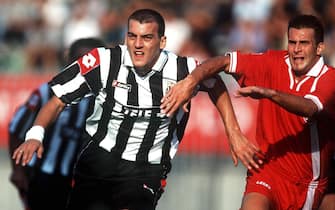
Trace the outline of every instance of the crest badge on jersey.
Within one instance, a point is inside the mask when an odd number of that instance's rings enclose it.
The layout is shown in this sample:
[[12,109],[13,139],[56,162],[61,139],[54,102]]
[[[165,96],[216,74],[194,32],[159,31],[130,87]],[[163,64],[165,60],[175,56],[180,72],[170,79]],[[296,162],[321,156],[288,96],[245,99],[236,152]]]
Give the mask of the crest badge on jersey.
[[88,53],[80,58],[78,61],[78,63],[80,67],[80,71],[82,75],[84,75],[88,73],[99,65],[100,65],[100,60],[99,56],[98,49],[94,49]]

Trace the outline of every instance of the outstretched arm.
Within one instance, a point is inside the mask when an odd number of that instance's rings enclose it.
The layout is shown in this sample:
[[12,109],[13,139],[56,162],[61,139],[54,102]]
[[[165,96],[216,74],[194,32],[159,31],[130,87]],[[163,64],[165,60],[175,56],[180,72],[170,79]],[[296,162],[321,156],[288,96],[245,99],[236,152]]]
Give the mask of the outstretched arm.
[[318,112],[318,108],[316,104],[310,99],[305,98],[303,97],[290,94],[267,88],[260,87],[256,86],[247,86],[249,87],[244,87],[239,89],[237,92],[237,96],[242,96],[246,97],[248,96],[255,99],[267,98],[285,109],[290,112],[296,114],[300,116],[311,118],[312,117]]
[[246,168],[250,169],[254,168],[258,169],[261,164],[263,163],[262,158],[263,158],[260,152],[260,149],[253,144],[245,137],[241,131],[234,112],[230,98],[229,94],[224,83],[220,77],[217,77],[216,81],[213,87],[206,89],[212,101],[217,108],[224,123],[225,128],[230,148],[233,161],[235,166],[239,165],[238,164],[238,158],[243,163]]
[[32,159],[33,154],[37,151],[37,156],[41,159],[43,151],[42,141],[44,133],[44,129],[48,127],[58,116],[63,109],[65,105],[60,99],[55,96],[53,96],[42,108],[38,114],[36,118],[33,126],[27,133],[26,137],[26,141],[19,146],[14,152],[12,157],[15,161],[16,165],[20,163],[24,166]]
[[204,80],[222,71],[228,71],[230,63],[230,56],[218,56],[209,59],[195,68],[193,72],[184,79],[180,81],[170,89],[168,93],[162,98],[162,102],[161,107],[162,111],[168,115],[166,116],[171,116],[179,107],[183,105],[191,98],[196,86]]

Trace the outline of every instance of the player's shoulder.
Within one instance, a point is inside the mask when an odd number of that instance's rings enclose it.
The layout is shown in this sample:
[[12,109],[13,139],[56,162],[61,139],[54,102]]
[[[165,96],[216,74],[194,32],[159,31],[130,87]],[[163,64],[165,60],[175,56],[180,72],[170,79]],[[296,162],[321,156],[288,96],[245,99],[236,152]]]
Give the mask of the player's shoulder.
[[335,67],[327,64],[325,64],[325,67],[327,67],[322,69],[327,71],[323,71],[324,73],[320,76],[323,78],[331,78],[334,82],[335,78]]
[[326,64],[326,66],[329,70],[334,71],[335,69],[335,67],[328,64]]
[[288,55],[288,51],[286,50],[278,50],[270,49],[266,51],[267,54],[272,56],[281,57],[287,57]]
[[[106,58],[109,58],[111,53],[111,50],[115,48],[114,46],[113,48],[107,47],[96,47],[98,48],[94,48],[78,59],[77,62],[79,66],[80,70],[80,72],[82,75],[86,75],[87,74],[93,70],[97,68],[96,67],[101,65],[101,63],[103,63]],[[121,52],[125,51],[124,50],[121,46]]]
[[164,49],[163,49],[161,53],[163,53],[167,55],[168,59],[173,60],[173,59],[177,60],[178,58],[185,59],[189,62],[196,62],[196,59],[194,57],[182,55],[178,55],[178,54],[168,50]]
[[266,51],[265,54],[266,57],[265,58],[271,63],[275,62],[282,63],[286,63],[286,59],[288,59],[288,52],[285,50],[276,50],[270,49]]

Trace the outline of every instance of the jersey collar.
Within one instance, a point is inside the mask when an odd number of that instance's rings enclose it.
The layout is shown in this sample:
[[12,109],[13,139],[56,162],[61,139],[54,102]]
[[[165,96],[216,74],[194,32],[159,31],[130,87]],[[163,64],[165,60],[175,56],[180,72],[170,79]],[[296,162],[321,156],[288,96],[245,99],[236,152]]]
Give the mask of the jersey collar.
[[323,57],[320,57],[320,58],[316,64],[310,69],[306,75],[307,76],[315,77],[319,76],[319,75],[322,70],[324,65],[324,61]]

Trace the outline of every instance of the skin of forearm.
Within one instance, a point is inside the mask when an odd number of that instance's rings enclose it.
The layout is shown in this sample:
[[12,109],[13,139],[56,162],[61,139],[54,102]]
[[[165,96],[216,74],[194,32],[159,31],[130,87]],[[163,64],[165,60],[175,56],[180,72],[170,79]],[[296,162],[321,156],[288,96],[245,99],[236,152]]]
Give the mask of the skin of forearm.
[[60,99],[55,96],[53,96],[46,104],[46,105],[42,107],[35,120],[34,125],[39,125],[45,128],[47,128],[58,116],[63,109],[64,109],[65,105]]
[[297,96],[274,90],[272,90],[268,97],[270,100],[279,105],[288,111],[297,115],[310,118],[314,116],[318,111],[318,109],[314,102],[308,99],[306,99],[300,96]]
[[232,105],[230,97],[226,87],[223,81],[221,80],[217,80],[213,88],[209,89],[208,93],[213,103],[216,107],[220,114],[222,120],[224,124],[227,135],[229,138],[227,139],[232,139],[231,136],[236,132],[240,132],[240,128],[237,121]]
[[192,73],[187,76],[192,79],[194,87],[199,83],[205,79],[206,79],[222,71],[228,72],[230,63],[230,57],[228,56],[218,56],[209,59],[205,61],[196,68]]

